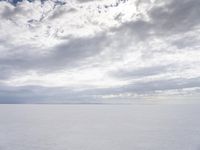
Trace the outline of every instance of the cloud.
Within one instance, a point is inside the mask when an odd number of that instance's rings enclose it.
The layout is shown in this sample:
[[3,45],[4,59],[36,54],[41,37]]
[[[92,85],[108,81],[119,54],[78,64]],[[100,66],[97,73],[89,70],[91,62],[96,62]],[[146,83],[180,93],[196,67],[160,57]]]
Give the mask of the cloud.
[[5,85],[0,87],[0,103],[46,103],[89,103],[96,102],[96,100],[92,98],[91,94],[90,96],[89,96],[80,92],[77,92],[73,89],[66,88],[62,87],[52,88],[53,87],[34,86],[7,86]]
[[[190,79],[184,78],[176,78],[172,79],[168,79],[166,80],[164,79],[160,80],[148,81],[142,81],[130,83],[126,85],[114,88],[105,88],[95,89],[91,89],[84,93],[89,93],[92,95],[97,95],[101,96],[110,95],[115,95],[126,94],[128,93],[134,95],[134,94],[138,95],[143,96],[147,94],[155,94],[153,93],[162,91],[164,94],[164,91],[175,90],[181,90],[193,88],[199,89],[200,85],[200,78],[188,78]],[[163,95],[167,97],[167,95],[163,94]]]
[[[190,89],[197,90],[197,92],[200,87],[200,78],[193,78],[189,79],[179,78],[180,79],[160,80],[156,81],[144,82],[132,83],[125,86],[113,88],[100,88],[81,90],[73,89],[62,87],[57,87],[51,88],[53,87],[31,86],[20,86],[16,87],[10,86],[6,86],[0,87],[0,103],[109,103],[109,97],[106,101],[103,97],[113,95],[111,96],[116,96],[116,103],[118,100],[122,100],[121,102],[127,103],[128,102],[134,101],[135,98],[139,98],[143,97],[144,98],[149,94],[154,94],[161,91],[177,90],[181,91],[186,89]],[[124,94],[129,94],[128,101],[126,99],[122,99],[128,97],[118,97]],[[170,96],[168,95],[162,94],[166,97]],[[193,95],[194,97],[194,93],[192,91]],[[189,94],[191,93],[189,90]]]
[[124,69],[120,69],[115,72],[112,72],[112,75],[118,78],[126,78],[124,79],[139,78],[146,77],[150,76],[163,74],[167,72],[173,71],[175,67],[174,67],[171,65],[159,65],[161,66],[156,66],[144,67],[136,69],[134,69],[132,70],[131,68],[127,69],[128,68]]
[[152,9],[149,14],[150,14],[151,21],[152,21],[155,26],[155,29],[162,34],[171,33],[180,33],[189,31],[193,28],[199,25],[200,21],[197,14],[199,14],[200,12],[199,8],[198,10],[198,4],[199,6],[200,2],[196,0],[190,0],[192,1],[186,0],[182,0],[184,1],[179,0],[177,1],[173,1],[170,3],[166,5]]
[[[11,72],[12,73],[31,70],[37,70],[43,72],[50,71],[50,72],[62,70],[62,69],[67,68],[75,67],[79,65],[79,63],[84,62],[84,60],[90,57],[93,57],[97,55],[104,50],[106,46],[109,46],[109,41],[104,34],[96,35],[96,37],[80,38],[75,38],[71,39],[67,42],[66,43],[64,42],[51,48],[51,49],[46,50],[40,49],[43,51],[50,51],[46,54],[40,54],[34,53],[34,52],[36,48],[30,47],[27,45],[20,47],[16,47],[10,50],[11,52],[10,54],[2,58],[0,58],[1,68],[2,72],[5,73],[7,77],[12,76]],[[4,77],[4,75],[3,76],[0,77]],[[18,49],[20,50],[15,50]]]
[[[115,7],[109,7],[106,11],[98,12],[98,6],[110,5],[114,1],[81,1],[67,2],[62,5],[57,5],[52,1],[47,1],[42,4],[36,1],[30,3],[26,1],[21,2],[15,6],[10,5],[5,2],[0,2],[0,16],[3,21],[0,24],[0,50],[1,54],[0,59],[0,103],[62,103],[72,102],[79,103],[98,102],[98,103],[106,101],[106,97],[113,96],[116,100],[126,98],[132,99],[135,94],[141,97],[147,97],[158,92],[162,95],[167,97],[166,91],[174,91],[177,95],[181,96],[181,92],[187,89],[191,89],[190,93],[195,95],[200,85],[199,59],[200,55],[199,48],[199,25],[200,21],[198,15],[200,13],[198,8],[199,4],[199,0],[179,0],[161,1],[157,0],[155,1],[142,2],[136,1],[127,1]],[[127,9],[130,7],[135,9],[134,11]],[[115,18],[120,15],[120,20]]]
[[171,36],[175,34],[180,34],[194,30],[199,27],[200,21],[198,15],[200,11],[198,7],[200,3],[199,1],[195,0],[189,1],[191,0],[186,0],[182,1],[180,0],[176,1],[175,0],[167,2],[163,5],[156,5],[147,11],[149,19],[140,18],[136,20],[132,21],[126,22],[123,24],[118,28],[114,28],[114,31],[120,31],[125,37],[128,33],[128,36],[132,36],[138,38],[140,38],[140,40],[150,38],[156,36],[160,37],[161,36]]

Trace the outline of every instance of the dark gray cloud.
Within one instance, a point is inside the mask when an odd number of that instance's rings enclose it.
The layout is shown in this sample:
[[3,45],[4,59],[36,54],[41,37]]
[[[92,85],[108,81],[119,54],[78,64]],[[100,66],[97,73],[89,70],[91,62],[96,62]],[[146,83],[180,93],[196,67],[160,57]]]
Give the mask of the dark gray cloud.
[[156,66],[144,67],[136,69],[120,69],[116,71],[111,73],[112,76],[119,78],[129,79],[133,79],[138,78],[151,76],[156,75],[163,74],[167,72],[169,72],[175,70],[176,67],[173,67],[173,65],[159,65],[161,66]]
[[110,88],[94,89],[87,91],[89,93],[95,95],[115,95],[128,93],[144,95],[144,94],[148,94],[153,93],[157,91],[161,91],[176,90],[180,90],[188,88],[199,88],[200,86],[200,79],[199,77],[197,78],[188,78],[190,79],[183,78],[165,79],[150,81],[142,81],[134,83],[131,83],[127,85],[114,88]]
[[193,88],[200,87],[200,78],[192,78],[188,79],[182,78],[176,78],[174,79],[160,80],[141,83],[137,84],[133,84],[126,87],[127,91],[131,92],[132,91],[136,91],[140,93],[142,93],[147,92],[147,93],[156,91],[160,90],[158,91],[176,90],[188,88]]
[[3,80],[10,78],[10,77],[16,73],[15,70],[14,71],[12,67],[8,68],[10,67],[0,65],[0,71],[1,69],[0,77],[0,81]]
[[12,7],[5,6],[3,13],[1,14],[1,18],[10,19],[16,15],[23,15],[27,13],[26,9],[25,11],[23,7],[16,7],[12,8]]
[[76,9],[75,8],[71,8],[67,10],[63,9],[61,8],[63,7],[58,7],[49,18],[50,19],[55,19],[60,17],[66,13],[71,13],[76,12]]
[[73,63],[79,62],[86,58],[95,56],[97,55],[108,47],[109,47],[110,41],[107,37],[106,34],[102,33],[104,34],[97,35],[94,37],[85,38],[71,39],[69,43],[65,44],[65,43],[59,45],[54,48],[54,50],[49,57],[46,58],[47,62],[49,61],[47,60],[54,60],[54,62],[50,65],[52,66],[53,64],[56,65],[56,69],[57,67],[57,65],[70,65]]
[[85,93],[80,92],[76,92],[74,89],[62,87],[55,87],[57,88],[38,86],[9,86],[3,85],[5,86],[0,86],[0,103],[46,103],[92,103],[98,101],[91,96],[93,95],[88,95]]
[[[77,0],[78,2],[83,3],[87,2],[91,2],[93,0]],[[99,1],[101,0],[97,0]]]
[[150,19],[149,21],[142,19],[141,18],[135,21],[130,21],[123,24],[118,28],[113,28],[113,32],[121,32],[121,36],[129,37],[138,39],[139,37],[139,40],[144,40],[150,37],[155,36],[166,36],[183,33],[193,30],[193,28],[197,27],[200,23],[200,18],[199,20],[198,14],[200,14],[200,8],[199,10],[200,1],[196,0],[172,0],[174,1],[169,1],[166,5],[162,6],[156,6],[151,9],[148,11],[148,15]]
[[172,41],[171,44],[175,46],[179,49],[181,49],[193,47],[194,51],[196,48],[197,50],[200,44],[199,41],[199,37],[198,37],[195,35],[190,35],[189,37],[189,35],[186,37],[182,37],[179,39],[177,39]]
[[0,58],[0,64],[1,72],[4,72],[3,73],[0,77],[1,78],[9,77],[16,73],[23,71],[27,71],[34,70],[42,72],[51,72],[60,70],[66,68],[72,68],[76,66],[78,66],[79,63],[84,62],[85,59],[96,56],[108,46],[109,46],[109,41],[104,34],[101,34],[94,37],[80,38],[76,38],[70,39],[70,41],[66,43],[64,43],[57,45],[51,49],[49,53],[43,55],[41,54],[34,53],[35,48],[27,46],[15,47],[8,51],[12,51],[6,57]]
[[198,16],[198,15],[200,12],[200,10],[198,6],[200,5],[200,1],[196,0],[175,0],[170,3],[164,6],[160,7],[153,8],[149,13],[153,24],[155,25],[154,28],[161,34],[175,33],[179,33],[187,31],[189,31],[196,26],[197,26],[200,24],[200,20]]
[[188,88],[200,88],[200,78],[192,78],[188,79],[184,78],[178,78],[174,79],[162,80],[155,81],[143,82],[133,83],[125,86],[114,88],[98,88],[83,90],[79,91],[71,88],[57,87],[52,88],[48,87],[36,86],[0,86],[0,103],[93,103],[110,102],[108,101],[104,101],[100,98],[103,96],[110,95],[115,95],[129,93],[142,95],[151,93],[151,94],[157,91],[178,90],[180,90]]

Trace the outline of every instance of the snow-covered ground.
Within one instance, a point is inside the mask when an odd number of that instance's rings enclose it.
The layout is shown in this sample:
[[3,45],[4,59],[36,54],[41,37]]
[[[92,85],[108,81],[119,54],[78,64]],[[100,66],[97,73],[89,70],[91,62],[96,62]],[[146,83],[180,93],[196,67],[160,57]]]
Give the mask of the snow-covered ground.
[[160,104],[158,105],[0,105],[0,150],[200,150],[200,104]]

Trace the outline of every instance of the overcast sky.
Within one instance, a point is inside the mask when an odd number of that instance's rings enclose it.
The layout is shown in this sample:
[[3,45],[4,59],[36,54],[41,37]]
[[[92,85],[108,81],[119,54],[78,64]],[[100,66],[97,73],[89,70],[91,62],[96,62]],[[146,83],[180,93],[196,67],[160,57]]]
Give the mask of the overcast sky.
[[200,19],[199,0],[69,0],[63,1],[47,0],[42,3],[39,1],[29,2],[25,0],[15,4],[4,1],[0,1],[0,103],[104,103],[117,102],[154,101],[160,101],[164,99],[175,99],[198,100],[200,89]]

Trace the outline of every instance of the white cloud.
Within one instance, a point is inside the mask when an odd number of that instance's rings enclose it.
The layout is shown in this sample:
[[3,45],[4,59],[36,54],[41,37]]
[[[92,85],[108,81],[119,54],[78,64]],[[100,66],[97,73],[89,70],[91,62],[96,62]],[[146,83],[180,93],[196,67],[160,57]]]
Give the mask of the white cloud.
[[[27,1],[20,2],[15,6],[5,2],[0,2],[0,17],[2,21],[0,23],[0,69],[1,73],[0,78],[1,88],[0,101],[6,101],[2,99],[6,99],[11,102],[15,99],[23,102],[28,98],[32,100],[37,99],[42,102],[58,97],[63,101],[72,99],[76,99],[80,101],[98,101],[112,98],[119,99],[132,99],[139,96],[145,99],[152,96],[161,95],[166,98],[171,90],[176,95],[181,96],[182,91],[189,89],[189,93],[195,94],[200,85],[199,81],[200,73],[199,28],[200,21],[198,16],[199,12],[197,0],[171,1],[113,1],[64,1],[57,3],[49,0],[44,2],[42,5],[40,1],[29,2]],[[7,93],[11,90],[15,92],[9,96]]]

